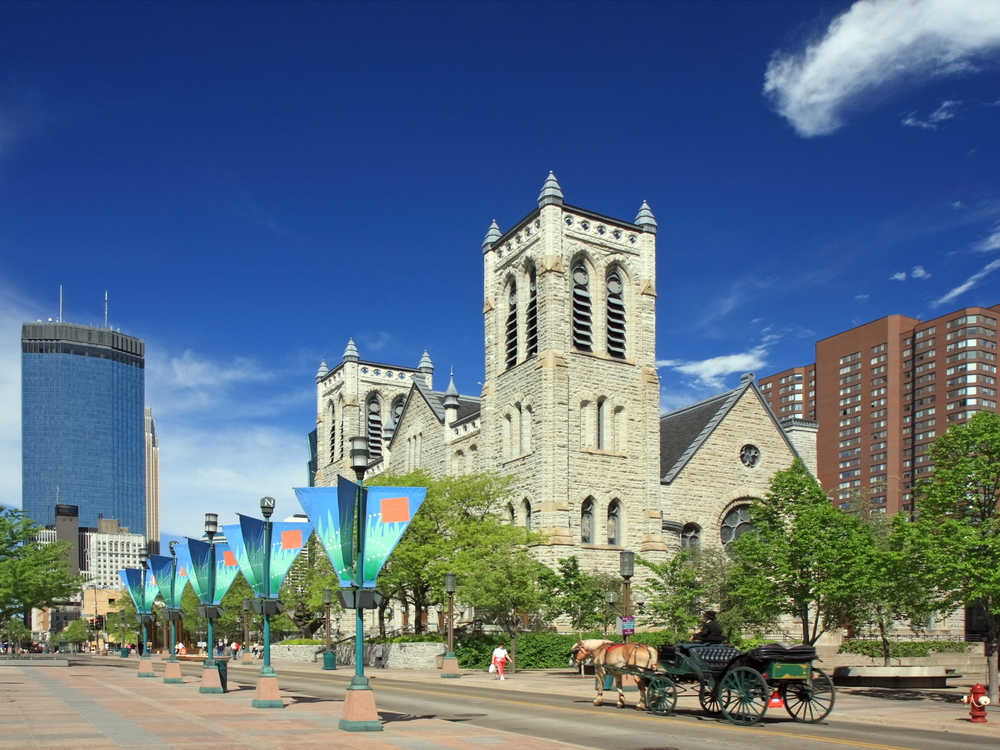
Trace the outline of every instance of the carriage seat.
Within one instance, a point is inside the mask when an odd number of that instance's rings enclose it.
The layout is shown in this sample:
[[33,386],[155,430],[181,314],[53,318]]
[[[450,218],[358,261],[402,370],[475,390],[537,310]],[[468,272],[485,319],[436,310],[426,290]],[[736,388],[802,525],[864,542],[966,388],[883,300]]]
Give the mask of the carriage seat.
[[734,647],[717,644],[712,644],[689,649],[691,654],[707,664],[712,673],[717,674],[722,672],[726,666],[733,658],[742,654],[740,650]]

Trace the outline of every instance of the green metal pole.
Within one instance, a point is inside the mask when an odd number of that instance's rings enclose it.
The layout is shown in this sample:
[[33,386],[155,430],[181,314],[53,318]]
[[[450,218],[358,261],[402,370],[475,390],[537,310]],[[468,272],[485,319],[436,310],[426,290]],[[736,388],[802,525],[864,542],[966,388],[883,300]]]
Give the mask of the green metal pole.
[[358,483],[357,498],[358,517],[357,528],[358,540],[356,548],[356,587],[355,591],[356,619],[356,677],[361,679],[351,680],[353,684],[366,685],[368,680],[364,677],[364,632],[363,609],[358,605],[364,577],[363,573],[366,517],[366,500],[363,488],[363,479],[359,479]]
[[[266,518],[264,524],[265,541],[264,546],[265,553],[263,571],[264,602],[268,601],[270,597],[270,558],[272,539],[272,529],[270,519]],[[265,612],[264,617],[264,663],[260,673],[261,677],[274,675],[270,660],[270,647],[271,643],[269,614]]]
[[[209,552],[209,560],[208,601],[208,606],[214,606],[216,579],[216,554],[214,537],[209,540],[210,551]],[[203,665],[208,668],[217,668],[214,659],[215,642],[214,641],[214,621],[210,616],[207,620],[207,659]]]

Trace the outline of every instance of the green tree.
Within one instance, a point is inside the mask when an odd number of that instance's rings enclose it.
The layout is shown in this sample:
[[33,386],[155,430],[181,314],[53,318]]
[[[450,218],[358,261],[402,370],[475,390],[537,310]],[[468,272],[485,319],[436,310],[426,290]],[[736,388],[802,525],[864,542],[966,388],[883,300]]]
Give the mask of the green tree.
[[547,568],[530,556],[525,548],[494,552],[487,556],[482,556],[472,562],[459,580],[459,594],[465,602],[489,614],[504,630],[509,636],[511,645],[511,657],[516,667],[517,634],[526,620],[540,609],[545,599],[541,579]]
[[136,617],[137,611],[128,592],[122,589],[115,598],[116,610],[107,615],[106,632],[115,634],[116,639],[121,639],[123,644],[132,643],[137,644],[141,642],[141,630]]
[[606,603],[605,596],[609,584],[620,589],[620,580],[609,574],[591,573],[581,570],[577,556],[559,560],[557,572],[546,568],[540,572],[540,582],[546,592],[548,603],[547,616],[554,618],[565,615],[569,617],[573,628],[582,631],[606,623],[609,610]]
[[64,640],[73,643],[81,643],[87,640],[89,636],[89,630],[87,622],[81,618],[72,622],[60,632],[58,640]]
[[504,512],[511,490],[512,478],[494,473],[434,478],[424,471],[417,471],[404,475],[379,475],[371,483],[386,486],[421,486],[429,488],[425,499],[379,577],[379,588],[385,594],[413,607],[416,614],[414,632],[423,632],[423,624],[419,615],[424,606],[446,601],[443,584],[445,572],[453,572],[460,576],[483,558],[500,551],[506,552],[515,546],[537,540],[539,536],[507,523]]
[[14,653],[18,653],[23,645],[30,642],[31,637],[31,633],[25,625],[21,618],[15,617],[5,621],[0,631],[7,642],[11,644]]
[[924,556],[927,570],[933,572],[926,583],[936,586],[942,608],[949,612],[961,606],[981,606],[985,617],[990,699],[995,703],[1000,699],[997,656],[1000,633],[1000,449],[1000,415],[982,410],[965,424],[951,426],[927,451],[934,465],[934,474],[916,488],[918,549]]
[[679,634],[688,632],[698,625],[700,618],[700,606],[705,594],[695,562],[696,557],[693,553],[681,551],[664,563],[657,563],[638,557],[637,562],[652,573],[645,586],[639,587],[647,596],[642,619],[645,624],[664,626]]
[[26,626],[30,624],[30,613],[33,608],[47,608],[71,598],[79,592],[84,582],[83,577],[70,575],[68,560],[70,545],[65,542],[42,544],[35,539],[40,527],[33,523],[22,510],[1,507],[0,512],[0,621],[15,616],[21,617]]
[[750,507],[754,533],[744,534],[728,546],[736,558],[727,584],[730,595],[749,624],[763,626],[773,623],[780,615],[787,614],[799,619],[803,643],[814,644],[824,632],[839,627],[858,599],[856,580],[859,566],[864,563],[864,546],[867,540],[857,517],[843,513],[834,506],[799,458],[789,468],[775,474],[763,501]]

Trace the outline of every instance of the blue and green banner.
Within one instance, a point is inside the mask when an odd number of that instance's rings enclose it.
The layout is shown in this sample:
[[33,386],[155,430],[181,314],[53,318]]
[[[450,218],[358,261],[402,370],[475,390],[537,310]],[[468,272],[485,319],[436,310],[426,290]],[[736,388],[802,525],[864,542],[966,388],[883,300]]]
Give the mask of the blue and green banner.
[[297,499],[316,528],[317,535],[327,554],[337,575],[340,587],[350,587],[354,584],[355,570],[354,534],[358,485],[341,476],[337,487],[319,487],[295,488]]
[[370,487],[362,489],[366,510],[364,533],[364,560],[360,577],[355,570],[354,517],[359,486],[340,476],[337,489],[327,487],[295,488],[296,495],[310,519],[316,524],[317,534],[337,573],[341,588],[356,585],[356,578],[361,577],[361,587],[374,589],[379,573],[425,498],[427,488],[407,487]]
[[[215,582],[214,597],[210,591],[211,546],[208,542],[187,538],[186,543],[177,547],[178,552],[183,547],[190,561],[190,580],[193,588],[203,605],[219,605],[240,571],[239,563],[227,542],[215,542]],[[180,551],[177,558],[180,560]]]
[[188,569],[182,567],[178,558],[176,568],[174,556],[152,555],[148,558],[150,566],[159,588],[160,595],[168,609],[180,609],[184,587],[189,579]]
[[147,572],[145,586],[143,586],[143,570],[130,568],[119,571],[119,575],[135,606],[138,613],[147,614],[151,612],[153,604],[159,592],[156,583],[155,577],[151,572]]
[[367,488],[365,536],[362,584],[363,588],[374,588],[379,573],[426,497],[427,488],[409,487],[387,487],[376,486]]
[[[238,514],[240,521],[238,525],[224,526],[223,530],[244,576],[258,598],[277,598],[282,583],[293,563],[307,542],[314,528],[309,521],[297,522],[271,522],[271,550],[265,550],[265,524],[263,520]],[[268,552],[270,556],[268,586],[264,580],[264,560]]]
[[190,539],[185,539],[179,544],[175,545],[175,550],[177,558],[178,572],[183,571],[188,578],[196,595],[201,600],[201,592],[199,582],[196,577],[189,546]]

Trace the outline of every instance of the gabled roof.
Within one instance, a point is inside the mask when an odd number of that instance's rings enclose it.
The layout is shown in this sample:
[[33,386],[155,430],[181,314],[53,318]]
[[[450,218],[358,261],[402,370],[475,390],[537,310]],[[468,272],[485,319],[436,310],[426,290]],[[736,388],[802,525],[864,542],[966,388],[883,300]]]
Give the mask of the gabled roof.
[[[400,418],[400,423],[404,420],[412,400],[419,397],[425,401],[440,424],[444,424],[446,416],[444,402],[446,393],[432,390],[426,386],[421,378],[414,378],[411,388],[406,398]],[[479,417],[481,409],[480,397],[458,395],[458,406],[457,415],[453,425]],[[399,423],[397,423],[392,438],[389,443],[390,450],[399,432]]]
[[668,484],[673,481],[721,422],[748,391],[756,398],[768,415],[774,427],[782,437],[793,455],[798,456],[794,446],[768,406],[761,396],[752,374],[743,375],[741,385],[733,390],[663,415],[660,419],[660,463],[661,483]]

